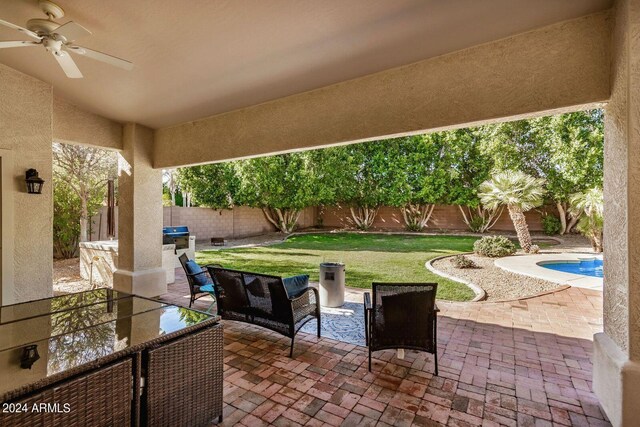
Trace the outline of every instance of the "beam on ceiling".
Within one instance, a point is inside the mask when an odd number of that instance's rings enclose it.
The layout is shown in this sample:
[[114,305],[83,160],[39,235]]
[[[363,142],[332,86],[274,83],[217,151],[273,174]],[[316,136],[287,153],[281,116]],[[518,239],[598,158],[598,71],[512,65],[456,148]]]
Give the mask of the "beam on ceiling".
[[315,90],[195,121],[157,130],[155,136],[154,167],[161,168],[199,164],[307,149],[405,134],[445,129],[584,107],[608,101],[610,94],[610,17],[607,11],[563,22],[492,42]]

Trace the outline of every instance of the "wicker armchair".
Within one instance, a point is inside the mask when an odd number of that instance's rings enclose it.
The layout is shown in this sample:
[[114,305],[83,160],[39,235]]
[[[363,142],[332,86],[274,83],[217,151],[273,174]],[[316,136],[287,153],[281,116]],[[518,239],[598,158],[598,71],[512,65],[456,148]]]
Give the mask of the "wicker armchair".
[[364,294],[365,321],[365,330],[366,342],[369,349],[369,371],[371,371],[371,352],[386,349],[409,349],[425,351],[434,355],[435,369],[435,375],[438,376],[437,349],[437,307],[435,301],[437,283],[372,283],[373,304],[369,292]]
[[213,282],[206,268],[202,268],[200,272],[190,273],[186,263],[190,260],[185,253],[179,256],[179,260],[186,274],[190,291],[190,302],[189,307],[191,308],[192,304],[199,298],[209,295],[213,296],[214,290]]
[[293,295],[288,292],[281,277],[259,274],[227,269],[216,266],[207,266],[210,274],[216,284],[215,288],[218,305],[218,313],[223,319],[241,321],[261,326],[269,329],[291,338],[290,357],[293,357],[294,340],[296,334],[302,326],[313,319],[317,320],[318,337],[321,337],[321,326],[320,307],[318,290],[308,286]]

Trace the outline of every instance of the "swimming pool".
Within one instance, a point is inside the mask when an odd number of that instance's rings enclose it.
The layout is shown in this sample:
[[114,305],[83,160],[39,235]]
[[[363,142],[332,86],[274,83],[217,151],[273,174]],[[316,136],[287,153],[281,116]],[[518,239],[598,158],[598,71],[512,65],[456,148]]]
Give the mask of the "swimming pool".
[[594,258],[590,259],[586,259],[577,261],[544,261],[537,264],[542,267],[553,270],[569,273],[602,278],[603,276],[603,260],[598,258]]

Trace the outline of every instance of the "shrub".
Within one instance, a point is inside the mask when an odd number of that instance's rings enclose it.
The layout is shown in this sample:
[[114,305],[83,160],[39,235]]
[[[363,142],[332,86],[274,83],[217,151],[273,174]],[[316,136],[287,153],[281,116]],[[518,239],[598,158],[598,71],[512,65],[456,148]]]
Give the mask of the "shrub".
[[475,262],[464,255],[456,255],[456,256],[450,259],[451,263],[453,264],[455,268],[465,269],[466,268],[479,268],[479,267]]
[[474,252],[480,255],[490,257],[502,257],[515,254],[516,250],[514,243],[504,236],[487,236],[477,240],[474,244]]
[[542,223],[543,229],[545,234],[550,235],[554,235],[559,233],[561,229],[561,222],[559,218],[554,215],[546,214],[542,216]]
[[54,177],[53,206],[53,244],[56,257],[65,259],[72,258],[77,255],[78,243],[80,235],[80,220],[81,211],[80,200],[70,187],[66,181]]
[[539,253],[540,249],[541,248],[537,245],[532,245],[530,249],[529,253],[535,254]]
[[483,232],[486,222],[485,218],[481,216],[475,216],[470,220],[468,225],[471,231],[476,232]]

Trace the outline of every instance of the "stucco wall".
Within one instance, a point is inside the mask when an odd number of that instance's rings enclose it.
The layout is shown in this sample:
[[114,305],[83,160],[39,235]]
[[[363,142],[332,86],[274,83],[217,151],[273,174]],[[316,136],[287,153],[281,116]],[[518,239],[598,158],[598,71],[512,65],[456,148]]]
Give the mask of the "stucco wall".
[[[467,231],[468,229],[462,218],[459,207],[450,205],[437,205],[432,214],[432,221],[429,225],[429,228],[435,230],[441,229],[446,230],[454,230]],[[395,230],[400,230],[405,229],[404,221],[401,212],[398,208],[388,207],[381,207],[375,220],[373,226],[377,228]],[[321,210],[321,215],[324,226],[333,227],[354,227],[348,208],[334,207],[326,207]],[[540,212],[534,210],[525,213],[530,231],[542,231],[541,215]],[[505,210],[492,229],[492,231],[514,231],[513,224]],[[548,208],[547,211],[555,213],[554,208]]]
[[[14,249],[13,257],[14,277],[12,286],[3,288],[2,305],[51,296],[52,292],[52,219],[53,215],[52,200],[52,89],[50,85],[40,81],[0,64],[0,149],[12,150],[14,162],[12,169],[13,182],[8,184],[13,193],[14,224],[2,232],[13,233]],[[41,196],[27,194],[24,182],[24,172],[30,168],[36,168],[45,182]]]
[[576,107],[608,100],[610,93],[609,70],[609,14],[604,12],[564,22],[408,65],[308,92],[196,121],[157,130],[154,167],[173,167],[254,156],[378,138],[401,134],[457,127]]
[[611,72],[612,90],[611,99],[605,110],[605,137],[604,214],[605,218],[604,239],[604,300],[603,307],[604,333],[594,335],[593,366],[593,389],[613,426],[634,426],[638,424],[638,398],[640,394],[640,224],[638,220],[640,213],[640,0],[617,0],[613,15],[612,55]]
[[59,142],[98,146],[104,148],[119,149],[123,149],[123,126],[119,123],[81,109],[58,96],[54,96],[53,101],[53,139]]
[[161,267],[162,217],[162,180],[161,171],[151,168],[151,159],[153,151],[153,130],[137,124],[127,124],[124,128],[124,149],[121,155],[130,167],[129,172],[124,171],[120,174],[118,187],[119,207],[118,237],[119,243],[119,268],[127,271],[134,272]]
[[[636,286],[640,286],[640,273],[636,266],[640,264],[640,245],[636,244],[640,239],[640,228],[635,224],[638,217],[633,215],[633,211],[639,209],[640,195],[634,193],[631,186],[640,182],[638,163],[640,159],[640,140],[637,129],[632,129],[629,93],[640,91],[640,79],[636,78],[636,87],[632,89],[630,85],[629,53],[631,40],[627,23],[630,17],[628,3],[623,1],[616,7],[615,24],[613,33],[612,78],[612,90],[611,101],[607,106],[605,112],[605,172],[604,189],[606,226],[604,230],[605,252],[604,272],[606,279],[604,290],[604,332],[625,352],[629,345],[629,287],[634,281]],[[640,44],[636,35],[636,49],[640,49]],[[636,109],[640,106],[640,102],[636,99]]]

